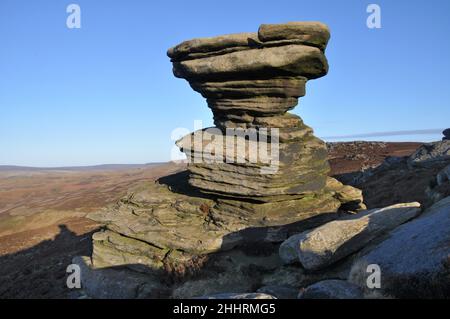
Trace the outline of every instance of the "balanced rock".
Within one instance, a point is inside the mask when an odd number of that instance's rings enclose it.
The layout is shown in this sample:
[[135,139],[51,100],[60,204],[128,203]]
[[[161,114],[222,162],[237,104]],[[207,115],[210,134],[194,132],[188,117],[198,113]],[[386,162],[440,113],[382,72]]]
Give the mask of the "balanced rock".
[[198,297],[193,299],[277,299],[277,298],[271,295],[263,293],[224,293],[220,294],[212,295]]
[[450,164],[449,164],[437,174],[436,178],[436,182],[438,186],[441,186],[450,183]]
[[385,208],[369,210],[352,216],[332,221],[319,227],[291,237],[280,246],[280,257],[287,263],[299,260],[303,267],[309,270],[315,270],[324,268],[361,249],[372,240],[417,216],[421,211],[419,203],[396,204]]
[[[289,23],[291,24],[261,26],[259,32],[227,35],[218,37],[188,40],[168,50],[173,66],[174,75],[186,79],[194,90],[202,94],[213,112],[215,127],[199,130],[180,139],[176,144],[186,154],[188,161],[187,170],[162,178],[155,182],[143,182],[115,204],[88,217],[105,224],[105,229],[94,234],[91,268],[98,271],[120,266],[139,273],[162,279],[167,275],[179,278],[205,271],[211,264],[209,260],[219,254],[240,251],[249,245],[271,249],[279,262],[274,246],[284,241],[292,234],[316,227],[339,217],[342,210],[356,212],[364,208],[361,191],[345,185],[328,176],[330,170],[325,143],[313,135],[312,129],[303,123],[300,117],[286,112],[297,105],[299,97],[304,96],[306,81],[326,75],[328,66],[324,52],[329,36],[329,29],[321,23]],[[190,296],[187,290],[194,286],[200,293],[206,285],[214,285],[213,280],[209,278],[170,286],[171,296],[180,297]],[[233,273],[229,271],[223,277],[223,284]],[[217,293],[231,291],[224,285]],[[259,268],[268,262],[254,262]]]
[[82,284],[82,288],[89,297],[94,297],[100,299],[142,299],[165,298],[169,297],[167,289],[158,278],[133,271],[125,269],[99,269],[93,266],[90,258],[86,257],[75,257],[72,262],[80,267],[80,271]]
[[[323,193],[328,181],[329,165],[327,159],[327,150],[324,142],[315,137],[311,128],[305,125],[298,116],[286,113],[297,105],[299,97],[304,96],[306,81],[326,75],[328,66],[324,51],[330,36],[329,30],[324,24],[315,22],[297,22],[277,25],[262,25],[257,33],[234,34],[212,38],[196,39],[184,42],[170,49],[167,53],[173,62],[174,75],[186,79],[194,90],[198,91],[206,100],[213,113],[215,127],[195,132],[176,142],[189,159],[189,183],[203,193],[227,199],[266,203],[278,203],[280,215],[290,207],[304,205],[294,202],[304,198],[318,196],[320,201],[328,195]],[[242,155],[232,148],[241,145]],[[275,171],[270,160],[275,158],[277,162]],[[258,141],[253,151],[249,141]],[[361,200],[356,199],[356,209],[360,208]],[[270,153],[268,158],[260,155]]]

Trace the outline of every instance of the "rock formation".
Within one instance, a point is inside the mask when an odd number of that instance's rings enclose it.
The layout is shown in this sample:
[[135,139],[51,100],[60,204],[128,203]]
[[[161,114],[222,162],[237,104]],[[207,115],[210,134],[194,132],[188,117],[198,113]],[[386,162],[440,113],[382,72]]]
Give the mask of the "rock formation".
[[327,223],[312,230],[308,230],[303,233],[292,236],[280,245],[280,256],[284,262],[289,263],[295,261],[299,261],[305,269],[312,270],[322,269],[363,248],[376,238],[404,223],[409,220],[418,216],[421,211],[419,203],[407,203],[389,206],[384,208],[365,211],[353,216],[343,218]]
[[341,280],[324,280],[326,281],[321,281],[309,286],[299,293],[298,298],[301,299],[361,299],[364,297],[362,289],[358,286],[347,281]]
[[[286,112],[297,105],[299,97],[304,96],[306,81],[326,75],[328,66],[324,53],[330,35],[327,27],[321,23],[303,22],[278,25],[262,25],[257,33],[245,33],[186,41],[170,49],[167,53],[171,59],[175,76],[188,80],[192,88],[204,96],[213,113],[216,127],[198,131],[179,140],[177,144],[190,160],[188,171],[162,178],[156,183],[146,183],[134,190],[112,207],[89,216],[105,225],[105,230],[93,235],[93,259],[85,261],[90,268],[97,269],[122,266],[147,275],[152,284],[139,297],[158,296],[153,282],[164,279],[163,273],[179,277],[197,273],[206,267],[214,254],[240,248],[251,243],[274,245],[283,241],[292,233],[303,231],[337,218],[339,210],[356,211],[363,208],[361,191],[341,183],[327,176],[329,169],[326,146],[298,116]],[[256,135],[258,157],[253,158],[250,140]],[[179,287],[177,297],[187,296],[183,289]],[[260,153],[264,151],[271,154],[269,161]],[[235,129],[231,139],[227,140],[229,129]],[[227,152],[230,145],[234,152]]]
[[448,128],[446,129],[442,132],[444,136],[442,139],[445,140],[450,140],[450,128]]

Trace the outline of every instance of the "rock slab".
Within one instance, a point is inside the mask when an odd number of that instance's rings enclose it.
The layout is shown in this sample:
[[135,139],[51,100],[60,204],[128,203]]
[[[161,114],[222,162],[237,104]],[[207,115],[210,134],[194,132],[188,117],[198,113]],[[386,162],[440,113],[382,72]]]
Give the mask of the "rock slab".
[[341,280],[324,280],[326,281],[321,281],[310,286],[309,286],[299,293],[298,298],[301,299],[364,299],[363,290],[358,286],[347,281]]
[[[303,123],[300,117],[289,113],[298,103],[298,98],[304,96],[307,81],[324,76],[328,71],[328,63],[324,53],[330,34],[327,26],[316,22],[298,22],[278,25],[262,25],[258,32],[226,35],[185,41],[168,50],[175,76],[186,79],[191,87],[204,97],[213,114],[215,127],[198,130],[180,139],[176,144],[186,155],[189,161],[186,171],[163,177],[156,181],[143,182],[114,204],[104,210],[90,214],[90,218],[105,225],[105,229],[93,235],[93,252],[88,269],[101,270],[90,277],[93,281],[100,280],[97,286],[102,287],[111,282],[98,275],[107,272],[114,278],[119,272],[130,273],[131,287],[147,276],[157,287],[160,279],[165,278],[172,297],[188,297],[232,291],[227,283],[240,281],[235,291],[251,291],[249,286],[258,285],[236,275],[236,270],[224,269],[224,274],[213,278],[206,273],[212,259],[225,252],[244,251],[251,244],[254,251],[270,252],[276,256],[276,246],[291,235],[336,219],[342,211],[356,212],[364,208],[361,191],[343,184],[328,176],[330,170],[325,143],[313,135],[312,129]],[[252,158],[253,150],[248,142],[252,133],[258,142],[256,159]],[[265,268],[266,262],[259,260],[252,267],[258,269]],[[265,152],[269,154],[269,160],[275,160],[274,166],[262,158]],[[128,289],[124,282],[123,290],[131,295],[134,288]],[[246,258],[242,258],[235,269],[240,269]],[[232,137],[223,135],[230,130],[234,130]],[[94,293],[102,295],[102,290],[89,289]],[[185,281],[195,275],[198,280]],[[231,155],[226,151],[230,148],[234,150]]]
[[443,140],[450,140],[450,128],[445,129],[442,133],[443,133],[443,136],[444,134]]

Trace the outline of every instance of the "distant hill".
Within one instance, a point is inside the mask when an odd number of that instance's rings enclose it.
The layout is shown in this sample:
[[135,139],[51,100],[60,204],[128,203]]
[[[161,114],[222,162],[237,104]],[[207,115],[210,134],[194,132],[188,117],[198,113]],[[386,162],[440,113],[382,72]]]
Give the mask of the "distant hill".
[[19,171],[23,172],[44,171],[102,171],[117,170],[132,169],[145,168],[152,167],[164,164],[163,162],[159,163],[133,164],[106,164],[90,166],[82,166],[60,167],[32,167],[24,166],[4,165],[0,165],[0,172],[12,172]]

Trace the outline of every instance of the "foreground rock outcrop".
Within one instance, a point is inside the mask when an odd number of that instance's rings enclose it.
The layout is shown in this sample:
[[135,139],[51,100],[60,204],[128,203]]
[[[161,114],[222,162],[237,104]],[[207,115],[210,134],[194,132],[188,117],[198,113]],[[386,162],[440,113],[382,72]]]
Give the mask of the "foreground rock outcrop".
[[[161,178],[157,183],[144,183],[111,207],[89,216],[105,225],[105,229],[93,235],[93,254],[85,269],[91,272],[88,295],[102,296],[96,288],[106,283],[95,284],[95,273],[99,274],[96,279],[106,281],[100,271],[131,271],[132,287],[117,290],[133,291],[137,278],[144,278],[140,287],[159,287],[174,298],[202,296],[230,291],[230,283],[235,282],[240,288],[239,292],[250,292],[263,278],[263,272],[281,266],[277,253],[277,245],[291,235],[336,219],[344,211],[353,213],[364,208],[361,192],[330,177],[326,146],[298,116],[286,112],[297,105],[299,97],[304,96],[306,81],[324,76],[328,72],[328,66],[324,51],[330,35],[327,27],[319,22],[261,25],[258,33],[237,34],[186,41],[168,50],[175,76],[186,79],[193,88],[204,96],[213,113],[216,127],[197,131],[179,140],[177,144],[189,160],[188,171]],[[157,290],[148,288],[141,295],[158,298]],[[252,267],[258,269],[252,276],[244,278],[242,274]],[[229,268],[223,269],[227,257],[234,260]],[[244,257],[232,258],[233,252],[244,252]],[[218,276],[216,267],[221,267],[224,275]],[[271,257],[276,257],[274,263],[268,261]]]
[[408,158],[408,163],[409,167],[429,167],[440,163],[444,163],[450,161],[450,140],[444,139],[445,140],[425,144],[418,149],[415,153]]
[[354,262],[349,280],[363,288],[370,294],[366,284],[366,278],[363,274],[367,270],[367,265],[376,264],[381,268],[381,286],[379,290],[386,297],[409,298],[450,298],[450,196],[438,202],[423,213],[420,217],[405,224],[390,232],[388,238],[369,250]]
[[450,196],[450,159],[449,164],[437,173],[434,180],[429,183],[429,185],[425,191],[430,203],[435,203],[446,197]]
[[444,137],[441,139],[446,140],[450,140],[450,128],[448,128],[444,130],[443,133]]

